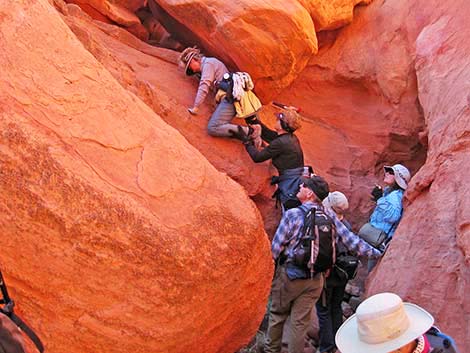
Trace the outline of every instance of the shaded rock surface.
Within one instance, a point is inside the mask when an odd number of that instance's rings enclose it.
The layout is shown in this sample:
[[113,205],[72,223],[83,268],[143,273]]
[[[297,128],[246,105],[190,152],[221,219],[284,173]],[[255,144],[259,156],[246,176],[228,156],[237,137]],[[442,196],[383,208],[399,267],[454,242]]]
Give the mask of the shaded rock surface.
[[109,73],[82,45],[61,19],[57,11],[45,0],[13,0],[0,9],[0,43],[2,47],[0,79],[0,228],[2,232],[2,269],[21,313],[42,338],[48,352],[210,352],[233,351],[250,340],[263,315],[272,273],[269,246],[258,211],[239,185],[218,171],[174,129],[169,126],[136,96],[123,89]]

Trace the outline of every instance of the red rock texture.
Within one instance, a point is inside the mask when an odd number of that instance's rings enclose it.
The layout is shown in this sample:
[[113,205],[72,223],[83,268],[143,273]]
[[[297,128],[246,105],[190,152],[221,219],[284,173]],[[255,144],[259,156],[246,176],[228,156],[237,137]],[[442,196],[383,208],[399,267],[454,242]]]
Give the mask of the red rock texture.
[[45,343],[48,352],[232,352],[248,341],[255,332],[264,312],[272,273],[269,245],[258,211],[239,185],[216,169],[174,129],[169,126],[136,96],[122,88],[103,66],[85,49],[47,0],[11,0],[0,9],[0,44],[2,48],[0,79],[0,227],[2,234],[2,269],[23,317],[34,327]]
[[470,66],[468,60],[470,49],[466,28],[470,9],[466,1],[456,1],[445,6],[438,1],[409,3],[396,1],[391,4],[405,13],[421,15],[414,20],[405,20],[403,29],[410,33],[416,56],[415,66],[418,85],[418,96],[424,112],[429,142],[429,146],[426,163],[414,177],[407,196],[408,200],[404,218],[390,247],[369,285],[369,294],[387,290],[395,291],[407,300],[418,303],[429,310],[435,317],[438,326],[455,338],[461,351],[468,351],[470,344],[470,334],[468,330],[470,319],[470,302],[467,294],[470,289],[470,202],[468,198],[470,189],[466,172],[470,166],[469,150],[470,146],[470,101],[467,87],[470,79]]
[[[289,4],[254,2],[244,8],[223,1],[212,7],[198,1],[150,1],[159,12],[160,22],[186,42],[197,43],[232,65],[253,73],[260,96],[302,107],[305,120],[299,133],[307,163],[350,198],[351,210],[347,217],[358,226],[366,220],[373,205],[368,199],[373,184],[382,178],[382,165],[399,162],[409,166],[414,176],[407,195],[405,215],[390,248],[369,282],[369,293],[389,290],[425,307],[436,317],[437,325],[457,339],[461,352],[468,351],[470,307],[467,298],[470,256],[468,184],[465,172],[469,161],[468,45],[466,26],[469,9],[464,0],[454,2],[393,0],[372,2],[369,6],[356,8],[353,23],[340,30],[327,31],[348,22],[355,2],[324,2],[319,8],[306,1]],[[186,78],[176,66],[177,52],[148,46],[117,26],[94,22],[71,5],[61,7],[64,20],[76,36],[60,27],[63,35],[54,42],[46,41],[45,28],[55,28],[41,21],[40,3],[28,11],[35,13],[33,25],[39,32],[28,31],[14,38],[20,47],[6,46],[7,40],[0,37],[8,51],[0,57],[8,72],[19,72],[20,83],[1,84],[2,108],[10,113],[2,126],[7,147],[0,150],[10,168],[1,168],[14,176],[9,178],[3,195],[16,195],[12,200],[0,199],[9,216],[0,224],[11,236],[7,248],[25,244],[27,254],[39,254],[33,263],[51,263],[40,274],[47,279],[64,260],[66,269],[57,273],[52,288],[59,288],[66,283],[73,287],[56,300],[66,304],[67,329],[58,329],[61,337],[73,327],[88,338],[104,329],[103,337],[114,337],[121,322],[115,323],[116,307],[103,300],[100,310],[90,311],[77,298],[93,296],[97,278],[105,274],[117,282],[116,288],[127,288],[125,280],[134,284],[133,288],[146,288],[133,310],[148,308],[141,297],[155,294],[147,289],[150,278],[175,277],[168,268],[161,276],[140,264],[151,260],[151,250],[144,250],[144,259],[123,263],[123,257],[117,257],[115,270],[108,273],[103,264],[116,254],[107,248],[124,248],[109,242],[102,234],[114,232],[124,244],[136,223],[158,231],[160,240],[172,237],[160,220],[193,234],[211,230],[211,239],[227,239],[227,247],[241,243],[247,258],[266,252],[256,273],[241,267],[234,281],[249,283],[257,275],[263,279],[269,271],[267,244],[262,243],[257,212],[248,211],[249,222],[232,210],[244,230],[240,236],[233,235],[232,226],[207,221],[200,227],[183,227],[159,201],[160,188],[167,191],[173,206],[186,204],[187,197],[169,183],[153,186],[151,170],[161,168],[156,156],[162,147],[151,144],[145,151],[154,151],[148,165],[136,163],[145,136],[154,136],[172,151],[184,146],[184,152],[175,152],[165,165],[183,165],[183,172],[174,172],[177,180],[193,183],[202,175],[207,182],[193,190],[190,203],[197,199],[201,208],[218,209],[227,205],[243,210],[252,207],[245,199],[231,199],[243,192],[210,168],[204,157],[216,168],[239,182],[261,210],[267,230],[271,235],[280,216],[269,197],[273,189],[267,184],[272,170],[269,163],[254,165],[239,142],[206,136],[205,127],[212,108],[210,100],[196,118],[186,112],[193,100],[198,81]],[[269,283],[261,282],[252,306],[241,309],[243,318],[253,315],[245,331],[228,338],[234,324],[230,319],[215,328],[207,326],[197,332],[213,339],[209,351],[230,353],[256,326]],[[52,340],[51,324],[41,321],[49,306],[33,314],[33,302],[53,291],[39,292],[29,258],[19,258],[20,269],[15,270],[12,256],[7,261],[14,288],[34,322]],[[186,307],[179,311],[190,321],[199,316],[204,320],[220,306],[234,312],[240,310],[219,299],[208,314],[198,293],[213,294],[203,280],[192,297],[182,289],[186,299],[200,300],[196,314]],[[39,236],[54,245],[52,254],[68,254],[59,260],[43,256],[44,249],[27,241]],[[238,292],[224,282],[224,289],[212,289],[229,301],[247,295],[243,288]],[[63,51],[62,42],[69,44],[67,60],[45,64],[46,53]],[[39,51],[42,65],[30,65],[32,42],[44,43]],[[219,185],[221,180],[233,189],[217,199],[208,185]],[[82,288],[75,284],[81,277],[73,272],[76,268],[96,281]],[[37,87],[30,95],[12,88],[47,82],[47,88]],[[82,258],[55,240],[58,236],[67,238]],[[68,80],[60,84],[49,78],[54,67]],[[260,118],[272,125],[272,107],[265,106]],[[14,66],[6,58],[23,52],[23,64]],[[181,323],[173,315],[167,322],[175,331]],[[105,211],[90,213],[89,209],[119,210],[119,218]],[[116,273],[128,271],[139,274],[139,280]],[[105,96],[97,107],[87,98]],[[117,298],[113,285],[101,290]],[[184,338],[204,351],[196,337]],[[53,341],[54,349],[65,347],[59,337]],[[197,237],[198,249],[211,249]],[[2,70],[0,83],[12,81]],[[201,273],[213,262],[204,258]],[[190,286],[191,274],[184,278],[184,289]],[[159,240],[155,248],[164,250],[167,243]],[[255,238],[254,245],[245,243],[248,234]],[[151,244],[149,235],[143,231],[144,244]],[[109,133],[105,128],[117,125],[117,132]],[[68,95],[75,97],[72,105],[64,98]],[[276,44],[271,38],[289,38]],[[201,193],[214,196],[200,201]],[[141,250],[137,248],[130,258],[137,257]],[[84,262],[84,271],[73,261]],[[177,292],[175,280],[168,287]],[[192,177],[193,159],[198,166]],[[84,76],[88,84],[79,90]],[[82,340],[76,346],[90,348]],[[183,138],[165,124],[179,130]],[[34,117],[35,125],[23,115]],[[125,325],[124,333],[135,330]],[[50,97],[62,103],[51,104]],[[203,224],[195,213],[196,224]],[[141,103],[145,102],[159,117]]]

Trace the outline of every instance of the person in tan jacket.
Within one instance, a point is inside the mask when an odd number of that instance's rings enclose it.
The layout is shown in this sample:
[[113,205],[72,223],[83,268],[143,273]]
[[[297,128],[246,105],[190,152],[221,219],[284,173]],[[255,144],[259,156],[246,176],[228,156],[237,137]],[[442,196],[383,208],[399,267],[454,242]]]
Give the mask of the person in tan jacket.
[[[216,88],[215,86],[224,79],[224,75],[229,75],[229,71],[223,62],[213,57],[207,57],[202,54],[198,48],[192,47],[184,49],[179,58],[179,61],[187,76],[198,75],[200,76],[199,84],[196,96],[192,107],[188,107],[188,112],[193,115],[198,115],[199,108],[206,98],[210,90]],[[217,106],[208,123],[207,130],[210,136],[225,137],[233,137],[229,130],[238,131],[238,125],[232,124],[231,121],[236,114],[233,102],[228,97],[224,97],[220,101]],[[253,130],[246,126],[241,126],[241,128],[247,135],[251,134]]]

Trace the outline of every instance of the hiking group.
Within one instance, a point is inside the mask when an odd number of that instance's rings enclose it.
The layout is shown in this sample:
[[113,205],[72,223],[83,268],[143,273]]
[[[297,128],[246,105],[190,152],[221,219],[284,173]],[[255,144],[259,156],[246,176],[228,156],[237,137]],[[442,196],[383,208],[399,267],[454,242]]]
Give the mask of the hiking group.
[[[425,309],[410,303],[405,303],[394,293],[380,293],[365,299],[357,308],[356,313],[343,322],[342,303],[348,281],[356,276],[360,256],[368,257],[368,271],[371,271],[385,251],[403,215],[402,200],[411,177],[409,170],[401,164],[384,167],[384,188],[377,185],[372,189],[371,198],[376,204],[368,222],[355,234],[344,215],[349,206],[348,198],[339,191],[331,192],[325,179],[315,174],[311,166],[306,166],[300,142],[295,133],[302,124],[297,109],[276,103],[283,110],[277,113],[274,130],[268,128],[257,116],[262,104],[253,92],[254,84],[249,74],[244,72],[230,72],[224,64],[216,58],[206,57],[196,48],[187,48],[180,55],[179,62],[188,76],[199,75],[199,85],[194,103],[187,111],[195,116],[211,89],[215,89],[217,107],[209,120],[207,131],[212,136],[236,138],[242,141],[249,156],[256,164],[270,159],[278,172],[270,183],[278,185],[274,196],[283,214],[272,241],[271,252],[276,266],[270,294],[269,319],[265,342],[262,351],[266,353],[281,353],[283,332],[286,321],[290,317],[288,353],[304,353],[306,333],[311,323],[311,313],[314,306],[319,324],[319,339],[317,352],[322,353],[392,353],[458,353],[454,341],[434,327],[434,319]],[[14,312],[14,307],[0,270],[0,291],[2,295],[0,311],[0,353],[25,353],[21,332],[28,336],[41,353],[45,349],[39,337]],[[234,116],[245,119],[247,126],[232,124]]]
[[[204,56],[198,48],[186,48],[179,57],[179,62],[187,76],[198,75],[199,84],[194,103],[188,110],[194,116],[212,88],[215,93],[217,107],[208,121],[207,131],[210,136],[229,137],[242,141],[247,152],[255,163],[271,160],[278,173],[270,183],[278,185],[275,193],[276,205],[281,205],[282,217],[272,241],[272,256],[276,266],[270,296],[269,320],[263,353],[281,353],[284,323],[290,316],[288,353],[303,353],[307,331],[311,323],[311,312],[315,306],[319,324],[319,339],[317,352],[366,353],[387,353],[391,352],[418,353],[458,352],[451,338],[441,333],[433,326],[434,320],[430,314],[416,305],[402,302],[401,298],[391,293],[381,293],[367,299],[358,306],[356,313],[343,323],[342,303],[347,282],[356,275],[360,255],[368,258],[368,271],[371,271],[385,251],[403,215],[402,199],[411,177],[409,170],[401,164],[384,167],[383,187],[376,185],[371,192],[371,198],[376,204],[368,222],[355,234],[344,215],[349,206],[348,198],[339,191],[330,192],[329,185],[324,178],[315,174],[311,166],[306,166],[300,142],[295,133],[301,126],[301,118],[296,108],[274,103],[282,109],[277,113],[274,130],[268,128],[257,116],[262,104],[253,92],[254,84],[249,74],[244,72],[230,72],[219,59]],[[234,117],[245,118],[246,126],[231,123]]]

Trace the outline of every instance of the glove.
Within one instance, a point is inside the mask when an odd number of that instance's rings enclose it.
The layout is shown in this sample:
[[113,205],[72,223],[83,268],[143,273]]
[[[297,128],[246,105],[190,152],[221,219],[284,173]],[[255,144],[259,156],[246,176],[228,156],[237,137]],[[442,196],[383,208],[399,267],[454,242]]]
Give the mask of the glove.
[[383,192],[382,188],[378,185],[377,184],[371,192],[372,198],[370,199],[376,202],[377,202],[377,200],[383,196]]
[[231,130],[229,130],[229,132],[232,136],[234,138],[238,139],[244,143],[242,144],[246,144],[251,143],[251,139],[247,133],[245,131],[242,126],[238,126],[237,129],[237,131]]
[[198,113],[199,108],[197,107],[190,107],[189,109],[188,107],[188,112],[192,115],[197,115]]

